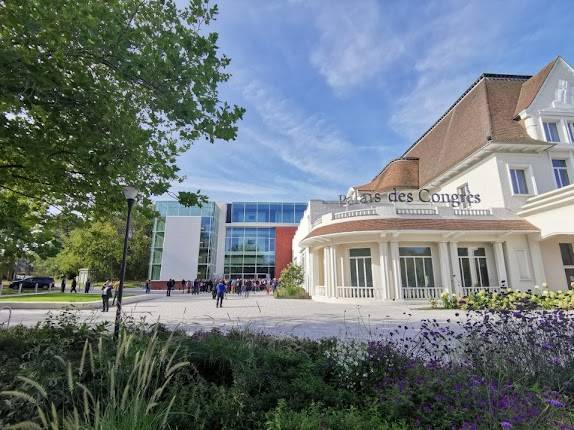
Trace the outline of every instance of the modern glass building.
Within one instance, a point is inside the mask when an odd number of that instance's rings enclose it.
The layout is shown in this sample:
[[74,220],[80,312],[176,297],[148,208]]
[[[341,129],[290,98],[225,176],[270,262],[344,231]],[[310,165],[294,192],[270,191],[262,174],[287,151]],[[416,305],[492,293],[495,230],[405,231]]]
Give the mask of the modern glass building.
[[[219,211],[215,203],[208,203],[201,208],[195,207],[185,207],[174,201],[162,201],[156,203],[156,209],[161,216],[156,218],[154,224],[150,257],[149,278],[153,280],[162,279],[162,262],[169,265],[169,261],[164,261],[164,251],[172,252],[185,260],[186,255],[194,253],[197,247],[197,266],[195,278],[209,278],[214,274],[217,248]],[[199,235],[193,234],[188,238],[176,237],[178,231],[174,231],[173,239],[166,243],[165,239],[166,233],[166,221],[174,217],[182,218],[178,224],[186,218],[199,221]],[[174,244],[180,244],[182,241],[185,246],[174,249]],[[187,276],[192,278],[191,273]]]
[[259,202],[210,203],[201,208],[187,208],[174,201],[161,201],[156,203],[156,209],[160,215],[154,222],[149,271],[149,276],[152,281],[164,282],[171,278],[178,280],[183,279],[205,279],[223,276],[237,278],[271,278],[279,276],[280,272],[286,264],[291,261],[292,237],[307,205],[303,203]]

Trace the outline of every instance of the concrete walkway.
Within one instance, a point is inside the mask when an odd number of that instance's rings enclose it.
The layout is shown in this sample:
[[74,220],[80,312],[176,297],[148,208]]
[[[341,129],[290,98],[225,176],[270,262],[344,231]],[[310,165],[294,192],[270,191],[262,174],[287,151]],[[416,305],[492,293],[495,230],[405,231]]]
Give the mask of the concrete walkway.
[[[450,325],[465,317],[464,311],[420,309],[427,305],[422,304],[386,303],[382,302],[359,305],[332,303],[323,303],[310,300],[276,299],[264,293],[251,294],[249,298],[240,297],[229,294],[224,301],[224,307],[217,309],[210,294],[192,295],[174,292],[171,297],[166,297],[164,293],[154,293],[154,300],[124,305],[124,312],[138,321],[142,318],[149,322],[159,321],[171,328],[179,327],[189,332],[201,330],[241,328],[272,334],[313,338],[330,337],[341,337],[366,338],[375,337],[405,324],[412,330],[416,330],[422,319],[450,320]],[[20,324],[31,326],[46,318],[48,310],[12,310],[10,325]],[[82,320],[93,322],[114,320],[116,308],[111,308],[109,314],[91,310],[77,310]],[[0,310],[0,324],[7,320],[9,313],[5,310]]]

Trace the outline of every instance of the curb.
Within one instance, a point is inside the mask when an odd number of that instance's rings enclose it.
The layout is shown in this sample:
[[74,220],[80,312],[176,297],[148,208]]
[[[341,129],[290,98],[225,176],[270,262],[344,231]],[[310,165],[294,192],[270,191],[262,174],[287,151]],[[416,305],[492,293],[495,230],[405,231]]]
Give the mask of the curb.
[[[101,299],[98,295],[98,300],[91,302],[76,303],[64,302],[19,302],[1,301],[0,306],[13,309],[32,309],[51,310],[68,309],[77,310],[96,309],[100,309],[102,305]],[[125,305],[145,301],[156,299],[153,295],[139,295],[137,296],[123,297],[122,304]]]

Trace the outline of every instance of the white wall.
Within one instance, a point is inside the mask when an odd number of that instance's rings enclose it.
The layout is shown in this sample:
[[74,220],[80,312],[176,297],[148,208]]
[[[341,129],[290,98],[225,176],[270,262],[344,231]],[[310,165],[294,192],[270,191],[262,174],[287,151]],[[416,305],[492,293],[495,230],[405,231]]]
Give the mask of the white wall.
[[168,216],[166,219],[161,271],[160,279],[165,280],[172,278],[176,280],[186,279],[195,279],[197,276],[197,271],[201,225],[201,216],[186,217]]

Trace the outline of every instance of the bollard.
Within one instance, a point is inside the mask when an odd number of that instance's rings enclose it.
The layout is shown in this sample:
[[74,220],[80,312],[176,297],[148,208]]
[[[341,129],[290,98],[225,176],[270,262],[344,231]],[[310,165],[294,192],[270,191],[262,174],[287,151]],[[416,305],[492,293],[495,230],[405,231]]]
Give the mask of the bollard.
[[0,280],[0,296],[2,296],[3,290],[3,284]]
[[19,283],[19,288],[18,292],[19,296],[22,292],[22,282]]
[[35,283],[35,294],[39,293],[38,292],[38,283]]

